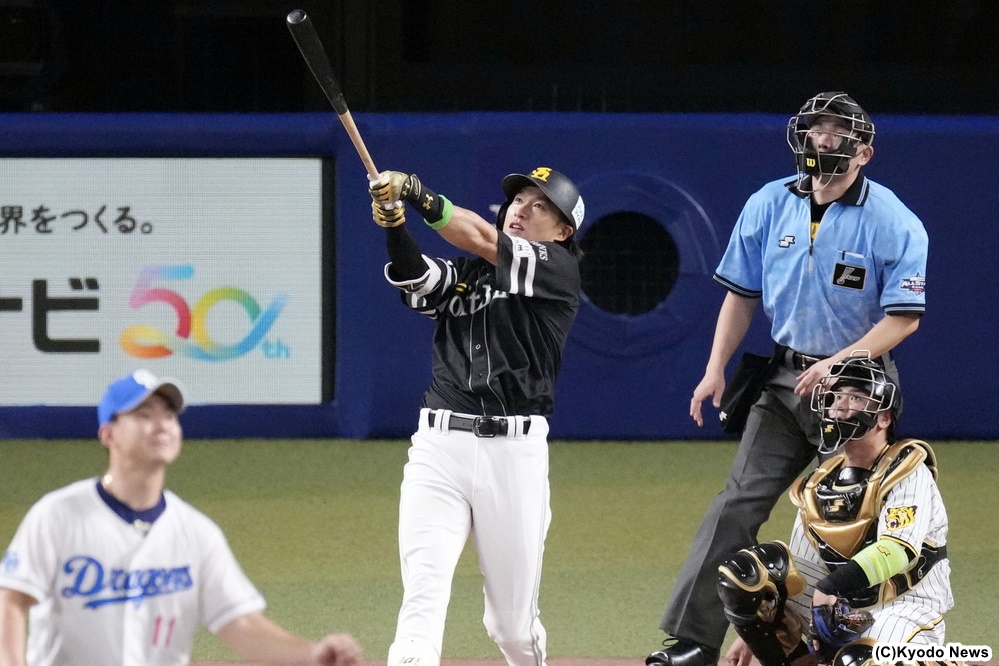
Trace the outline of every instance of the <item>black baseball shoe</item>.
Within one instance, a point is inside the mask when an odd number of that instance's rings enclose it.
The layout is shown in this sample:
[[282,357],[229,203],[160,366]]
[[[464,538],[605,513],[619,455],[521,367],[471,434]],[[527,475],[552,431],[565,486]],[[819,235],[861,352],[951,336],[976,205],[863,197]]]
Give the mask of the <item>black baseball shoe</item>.
[[645,660],[646,666],[716,666],[719,656],[719,650],[689,639],[679,638],[667,638],[663,643],[664,648],[651,653]]

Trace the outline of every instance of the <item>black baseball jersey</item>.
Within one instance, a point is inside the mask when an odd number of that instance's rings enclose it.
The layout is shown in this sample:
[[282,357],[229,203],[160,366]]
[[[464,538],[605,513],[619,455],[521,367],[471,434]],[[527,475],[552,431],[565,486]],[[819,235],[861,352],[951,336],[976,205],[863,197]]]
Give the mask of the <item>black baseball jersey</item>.
[[556,243],[528,241],[499,232],[497,267],[483,259],[465,257],[449,260],[423,256],[429,270],[416,280],[394,281],[386,270],[389,281],[401,289],[404,303],[439,322],[434,337],[433,380],[423,399],[423,407],[473,414],[503,416],[535,414],[549,416],[553,410],[553,392],[565,342],[578,309],[581,283],[578,258]]

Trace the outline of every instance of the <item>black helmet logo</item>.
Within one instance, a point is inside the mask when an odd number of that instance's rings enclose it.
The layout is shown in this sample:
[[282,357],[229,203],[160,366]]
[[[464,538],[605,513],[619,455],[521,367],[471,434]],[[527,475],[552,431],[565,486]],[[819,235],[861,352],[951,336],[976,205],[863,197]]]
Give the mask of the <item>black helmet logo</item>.
[[552,169],[548,167],[537,167],[531,172],[530,177],[545,182],[547,182],[552,172]]

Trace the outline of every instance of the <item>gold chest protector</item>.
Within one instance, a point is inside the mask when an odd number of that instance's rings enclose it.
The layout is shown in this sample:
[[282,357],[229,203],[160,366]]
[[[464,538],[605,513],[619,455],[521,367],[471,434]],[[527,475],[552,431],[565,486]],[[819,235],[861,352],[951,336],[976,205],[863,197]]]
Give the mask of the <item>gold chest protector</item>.
[[925,462],[936,479],[936,458],[930,446],[922,440],[908,439],[893,444],[882,454],[869,474],[841,474],[845,456],[841,454],[826,460],[816,470],[798,480],[789,491],[790,499],[801,512],[806,536],[819,553],[828,561],[830,555],[841,562],[849,559],[863,548],[876,540],[878,520],[887,495],[893,487]]

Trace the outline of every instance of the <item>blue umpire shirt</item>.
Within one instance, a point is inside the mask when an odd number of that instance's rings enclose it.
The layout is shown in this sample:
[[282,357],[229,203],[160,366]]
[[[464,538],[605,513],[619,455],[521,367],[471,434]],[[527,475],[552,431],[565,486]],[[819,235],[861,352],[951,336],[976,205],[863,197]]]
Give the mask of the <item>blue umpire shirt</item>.
[[813,242],[810,238],[811,212],[810,196],[797,188],[797,179],[771,181],[751,196],[744,207],[713,278],[738,295],[762,299],[764,311],[772,323],[772,337],[777,342],[805,354],[828,357],[860,339],[886,314],[923,313],[925,308],[925,284],[928,238],[921,221],[887,188],[869,180],[862,173],[844,195],[826,209]]

